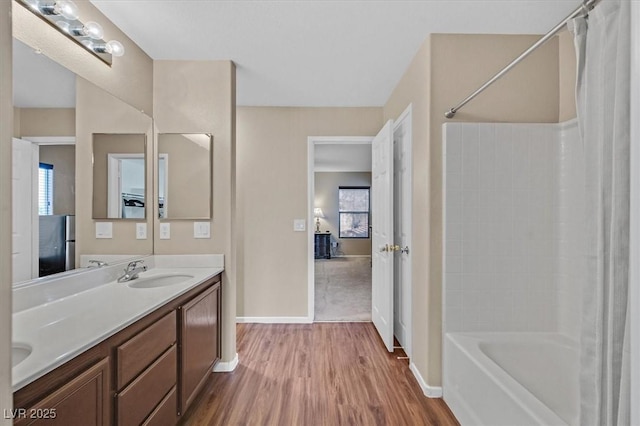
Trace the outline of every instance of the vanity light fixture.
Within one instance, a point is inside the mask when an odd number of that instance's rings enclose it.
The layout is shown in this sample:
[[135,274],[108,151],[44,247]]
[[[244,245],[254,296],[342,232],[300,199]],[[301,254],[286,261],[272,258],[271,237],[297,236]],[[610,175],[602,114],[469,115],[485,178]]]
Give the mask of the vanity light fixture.
[[48,23],[107,64],[112,65],[112,57],[118,57],[124,55],[124,46],[117,40],[104,41],[104,32],[102,26],[96,22],[91,21],[84,23],[79,20],[79,10],[76,4],[70,0],[17,0],[30,11]]

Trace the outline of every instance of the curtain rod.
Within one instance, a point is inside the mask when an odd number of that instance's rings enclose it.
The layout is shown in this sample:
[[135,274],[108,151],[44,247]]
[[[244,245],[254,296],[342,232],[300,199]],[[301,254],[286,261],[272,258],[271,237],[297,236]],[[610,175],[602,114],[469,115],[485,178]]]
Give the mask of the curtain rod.
[[582,14],[588,14],[588,11],[592,10],[600,0],[585,0],[580,6],[558,24],[539,40],[510,63],[470,95],[457,105],[453,107],[445,113],[445,117],[449,119],[453,118],[458,110],[460,109],[486,89],[496,81],[502,77],[539,47],[543,45],[561,30],[571,20]]

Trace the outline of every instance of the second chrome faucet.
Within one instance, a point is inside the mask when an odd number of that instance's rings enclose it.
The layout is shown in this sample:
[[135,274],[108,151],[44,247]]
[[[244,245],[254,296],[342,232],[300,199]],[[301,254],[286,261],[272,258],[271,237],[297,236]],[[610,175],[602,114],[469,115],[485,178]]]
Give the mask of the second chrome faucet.
[[144,261],[141,260],[137,261],[133,261],[129,263],[124,271],[124,275],[120,276],[117,280],[118,283],[127,282],[138,278],[138,274],[147,270],[146,264],[144,266]]

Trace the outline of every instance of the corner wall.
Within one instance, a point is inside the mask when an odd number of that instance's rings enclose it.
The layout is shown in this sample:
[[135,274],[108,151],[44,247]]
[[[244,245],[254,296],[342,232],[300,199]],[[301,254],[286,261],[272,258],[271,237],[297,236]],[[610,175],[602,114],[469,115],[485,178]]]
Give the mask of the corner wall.
[[[154,158],[157,152],[157,133],[209,133],[213,135],[213,172],[212,179],[213,215],[211,221],[211,239],[193,239],[193,220],[163,220],[171,225],[171,240],[159,240],[160,219],[154,217],[154,254],[224,254],[225,270],[223,274],[222,299],[223,310],[222,317],[222,362],[232,361],[236,354],[236,251],[235,247],[236,231],[235,219],[236,209],[235,193],[236,161],[235,119],[236,115],[235,94],[235,64],[230,61],[154,61],[153,101],[154,105]],[[157,188],[157,172],[153,182]],[[190,188],[183,188],[186,193]]]
[[[540,36],[504,35],[468,35],[434,34],[427,39],[384,107],[384,120],[397,118],[409,103],[413,103],[413,218],[422,217],[424,221],[414,221],[412,255],[414,260],[412,268],[413,285],[412,362],[429,387],[441,387],[442,302],[442,125],[445,121],[444,113],[474,90],[537,40]],[[502,79],[456,114],[455,121],[495,122],[557,122],[559,113],[558,76],[558,40],[554,39],[537,51]]]
[[[11,183],[12,152],[11,148],[13,129],[12,68],[12,36],[11,3],[6,1],[0,1],[0,410],[10,410],[13,406],[13,399],[11,381],[12,304],[11,288],[12,280],[12,253],[11,246],[12,242]],[[0,425],[10,426],[13,420],[0,416]]]

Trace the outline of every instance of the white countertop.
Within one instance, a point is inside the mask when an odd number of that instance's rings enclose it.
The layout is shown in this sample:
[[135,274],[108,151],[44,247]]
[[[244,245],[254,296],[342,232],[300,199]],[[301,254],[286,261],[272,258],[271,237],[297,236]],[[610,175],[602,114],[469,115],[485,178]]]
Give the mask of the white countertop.
[[[194,276],[180,283],[162,287],[148,288],[132,288],[128,286],[137,280],[123,283],[112,281],[13,313],[13,342],[15,346],[28,345],[32,348],[31,354],[12,369],[12,386],[14,392],[49,372],[172,300],[223,271],[221,266],[193,267],[198,262],[176,262],[188,267],[175,267],[175,259],[154,260],[151,256],[146,261],[151,267],[148,271],[140,273],[140,279],[156,275],[166,275],[183,274]],[[92,278],[89,273],[82,277],[87,281]],[[208,263],[214,265],[219,262]]]

